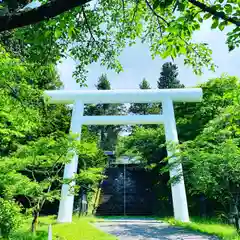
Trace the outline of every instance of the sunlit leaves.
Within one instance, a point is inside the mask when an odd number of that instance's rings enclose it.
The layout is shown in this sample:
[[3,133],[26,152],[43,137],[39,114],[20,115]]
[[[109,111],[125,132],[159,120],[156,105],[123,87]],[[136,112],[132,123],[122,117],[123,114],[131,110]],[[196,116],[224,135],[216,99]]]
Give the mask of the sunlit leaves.
[[[78,61],[74,76],[79,83],[84,84],[86,79],[87,67],[90,63],[98,62],[103,65],[118,72],[123,70],[118,58],[122,51],[127,45],[132,46],[137,42],[137,39],[148,43],[153,58],[157,56],[164,58],[170,57],[175,58],[182,56],[186,58],[185,62],[192,66],[195,72],[200,74],[203,68],[207,67],[213,70],[214,66],[211,60],[211,51],[206,49],[200,55],[190,47],[192,44],[191,39],[194,32],[199,30],[202,23],[208,18],[212,17],[211,13],[203,16],[203,14],[186,0],[170,1],[160,0],[150,1],[126,1],[123,10],[122,1],[118,0],[109,2],[100,0],[93,5],[85,5],[84,8],[76,8],[49,21],[44,23],[22,29],[17,30],[18,38],[24,42],[29,44],[26,49],[29,53],[29,58],[39,59],[39,61],[51,61],[55,63],[62,57],[69,55]],[[222,30],[224,29],[225,24],[220,21],[214,20],[212,27]],[[229,2],[226,6],[227,11],[230,11]],[[217,5],[217,8],[222,8],[222,5]],[[201,62],[201,67],[196,68]],[[193,51],[191,55],[187,53]],[[178,11],[177,16],[174,12]],[[235,10],[233,6],[233,15]]]
[[239,165],[240,143],[240,114],[239,101],[240,89],[239,80],[235,78],[229,78],[229,84],[225,75],[221,78],[209,82],[209,87],[213,88],[216,87],[215,94],[209,92],[206,97],[212,102],[212,107],[209,106],[209,112],[213,108],[219,114],[214,114],[208,123],[193,141],[188,141],[182,145],[182,149],[180,153],[181,159],[184,163],[186,172],[185,177],[189,189],[192,194],[205,194],[207,197],[215,199],[226,207],[237,201],[237,196],[240,192],[239,183],[240,163]]
[[21,207],[13,201],[4,199],[0,197],[0,224],[1,234],[4,238],[8,238],[10,234],[14,232],[20,226],[21,222]]
[[224,7],[225,10],[227,14],[232,14],[233,10],[233,8],[231,4],[226,4]]
[[211,26],[212,29],[214,29],[218,27],[219,22],[218,18],[214,18],[213,22]]
[[212,15],[210,13],[206,13],[203,17],[204,21],[205,20],[209,19]]

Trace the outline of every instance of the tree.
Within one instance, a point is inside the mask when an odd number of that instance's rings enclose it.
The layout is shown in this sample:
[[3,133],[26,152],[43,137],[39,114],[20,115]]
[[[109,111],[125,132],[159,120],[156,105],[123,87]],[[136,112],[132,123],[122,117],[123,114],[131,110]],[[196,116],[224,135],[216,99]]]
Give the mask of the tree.
[[13,57],[1,47],[0,74],[0,93],[1,97],[0,102],[1,109],[0,116],[0,124],[1,128],[0,133],[1,138],[0,143],[0,155],[5,156],[15,151],[16,151],[18,143],[23,144],[28,141],[35,140],[41,136],[45,136],[59,130],[67,132],[69,128],[70,114],[70,108],[63,106],[48,106],[43,102],[42,89],[56,89],[62,86],[54,65],[44,65],[40,66],[37,64],[26,62],[22,62],[20,59]]
[[[153,103],[132,103],[127,111],[131,114],[148,115],[146,114],[158,114],[160,111],[158,104]],[[139,83],[139,88],[142,89],[151,89],[151,87],[148,81],[144,78],[140,84]],[[153,127],[153,125],[146,125],[143,127]],[[135,127],[133,125],[131,128],[132,132],[133,131]],[[144,125],[140,125],[138,126],[142,126]]]
[[[17,11],[19,7],[24,7],[25,4],[26,6],[27,1],[4,1],[4,3],[6,2],[4,11],[3,12],[3,16],[0,17],[2,23],[1,27],[1,31],[8,30],[10,30],[17,27],[22,27],[27,25],[36,23],[56,16],[80,5],[80,6],[90,1],[91,0],[73,0],[66,4],[64,1],[59,0],[57,1],[50,1],[38,7],[33,7],[33,9],[25,9],[21,12],[20,13]],[[13,15],[11,20],[11,15],[10,13],[14,10],[16,10],[15,14],[11,14]]]
[[162,64],[162,72],[160,73],[160,77],[157,83],[159,89],[177,88],[184,88],[184,85],[180,83],[181,82],[177,79],[178,75],[178,69],[177,65],[170,62],[169,62]]
[[209,79],[207,82],[197,86],[203,88],[203,100],[198,103],[174,103],[175,114],[177,123],[177,127],[180,143],[188,140],[194,140],[203,130],[206,125],[210,121],[220,114],[222,110],[228,106],[233,104],[237,96],[236,90],[239,89],[239,80],[237,77],[225,75],[223,75],[218,78]]
[[[1,214],[0,221],[0,228],[4,228],[1,233],[7,235],[18,227],[19,219],[23,217],[20,213],[20,208],[16,206],[21,202],[22,204],[21,213],[30,210],[33,215],[32,230],[35,230],[39,214],[43,209],[45,204],[58,200],[60,195],[60,187],[62,183],[63,165],[69,161],[71,149],[77,150],[82,161],[87,164],[80,164],[79,171],[83,176],[81,174],[81,183],[85,181],[83,177],[88,173],[96,179],[103,175],[101,169],[93,171],[91,168],[102,168],[105,164],[105,156],[97,147],[96,140],[87,134],[86,129],[83,132],[84,143],[80,145],[67,136],[69,130],[70,120],[70,109],[64,106],[53,105],[49,106],[43,101],[43,89],[55,89],[60,88],[61,84],[55,68],[52,64],[48,64],[40,66],[32,61],[23,61],[18,58],[14,57],[2,47],[0,47],[0,104],[1,108],[0,115],[0,180],[0,201],[7,209],[0,209]],[[89,182],[90,176],[85,180]],[[8,210],[12,207],[12,211]]]
[[[13,215],[6,224],[9,226],[4,229],[8,232],[14,228],[14,224],[9,221],[12,219],[17,222],[18,217],[15,206],[11,202],[19,203],[14,198],[21,194],[30,199],[35,198],[33,209],[36,214],[40,211],[42,203],[38,203],[41,197],[45,201],[50,195],[46,192],[46,182],[37,184],[33,178],[32,182],[27,176],[22,173],[24,165],[28,159],[30,165],[31,157],[23,159],[19,159],[16,155],[19,151],[23,150],[23,146],[29,142],[38,139],[42,135],[46,135],[51,131],[52,133],[58,129],[53,130],[53,126],[49,127],[49,120],[52,124],[56,123],[56,118],[53,117],[57,109],[50,111],[48,117],[53,116],[47,120],[45,111],[46,107],[43,101],[41,88],[53,88],[60,86],[58,76],[52,66],[42,66],[38,68],[35,65],[20,61],[18,58],[14,58],[1,47],[1,67],[0,82],[1,86],[0,91],[1,98],[0,103],[1,108],[0,117],[0,124],[1,128],[0,133],[1,138],[0,145],[0,162],[1,168],[0,172],[1,184],[0,188],[2,192],[0,197],[4,201],[6,206],[11,205],[13,211],[8,213]],[[46,164],[44,161],[35,166],[34,171],[40,171],[41,164]],[[41,74],[45,75],[40,79]],[[35,176],[34,172],[30,177]],[[61,119],[59,123],[61,126]]]
[[[26,1],[5,1],[3,6],[5,10],[2,13],[1,22],[3,22],[1,26],[1,30],[5,30],[28,25],[54,17],[71,9],[78,6],[82,6],[89,1],[87,0],[73,0],[66,4],[65,2],[60,0],[56,1],[51,1],[37,7],[28,7],[32,10],[26,9],[19,15],[17,11],[19,7],[23,7],[26,3]],[[193,6],[201,11],[206,12],[211,16],[234,24],[237,26],[240,26],[239,19],[231,16],[232,10],[234,9],[229,9],[229,5],[223,5],[210,6],[204,3],[200,2],[196,0],[191,0],[182,2],[168,1],[161,1],[157,0],[153,2],[152,7],[150,2],[146,1],[146,4],[154,10],[158,7],[165,8],[170,6],[182,12],[188,5]],[[11,16],[8,11],[12,12],[14,9],[15,11]],[[124,7],[125,3],[122,3]],[[233,1],[229,3],[234,3]],[[122,10],[125,11],[125,9]]]
[[0,225],[1,237],[8,239],[9,235],[15,231],[20,226],[22,218],[21,211],[21,207],[15,202],[10,200],[4,200],[4,199],[0,197]]
[[[201,74],[204,67],[214,70],[216,65],[212,62],[211,51],[206,43],[197,43],[190,41],[194,32],[199,30],[202,23],[211,17],[212,25],[212,29],[218,28],[222,31],[227,25],[232,24],[236,26],[228,31],[227,44],[230,51],[239,46],[239,20],[238,15],[239,7],[237,3],[233,1],[229,2],[223,2],[219,0],[213,5],[193,0],[186,0],[179,2],[178,0],[166,1],[155,0],[129,1],[110,1],[101,0],[97,1],[94,7],[90,4],[85,4],[85,1],[73,0],[68,3],[66,3],[61,0],[50,1],[33,10],[7,13],[0,17],[0,30],[5,30],[19,26],[31,24],[47,18],[50,20],[13,31],[16,39],[22,43],[26,43],[26,49],[39,54],[33,54],[36,58],[43,59],[49,59],[50,55],[55,62],[62,57],[69,56],[79,61],[74,76],[82,84],[86,79],[86,67],[90,64],[98,61],[105,66],[118,72],[123,70],[118,58],[119,55],[125,46],[134,44],[139,37],[143,42],[149,43],[151,53],[153,57],[158,56],[162,58],[183,56],[185,65],[192,66],[195,73]],[[55,16],[60,13],[56,18],[49,18]],[[24,1],[19,3],[24,5]],[[102,25],[107,26],[102,29]],[[71,11],[64,12],[67,9]]]
[[[152,104],[144,104],[134,103],[130,105],[129,112],[132,113],[136,114],[145,115],[150,111],[151,105]],[[151,87],[148,81],[144,78],[140,84],[139,83],[139,88],[142,89],[151,89]]]
[[[195,140],[184,143],[180,153],[180,160],[184,163],[185,177],[191,194],[204,194],[209,198],[211,198],[222,204],[229,220],[234,219],[237,230],[239,233],[239,199],[240,193],[239,180],[240,166],[239,161],[240,147],[240,129],[239,120],[240,116],[239,99],[235,104],[227,107],[223,110],[221,114],[208,123],[201,134],[197,136]],[[239,88],[238,90],[238,97],[239,95]]]
[[[123,127],[119,126],[107,125],[109,126],[92,126],[89,128],[91,132],[94,132],[100,136],[100,147],[104,150],[114,150],[116,145],[117,138],[119,133],[122,129],[122,128]],[[86,115],[118,115],[124,112],[125,108],[123,104],[99,104],[95,105],[91,105],[86,107]],[[96,86],[98,90],[110,90],[111,86],[106,74],[102,74],[99,78],[98,82]]]
[[[184,163],[184,174],[190,206],[196,204],[196,198],[199,198],[198,194],[206,194],[205,190],[212,191],[207,195],[207,199],[213,199],[214,191],[210,189],[215,186],[217,191],[222,187],[218,179],[212,180],[212,185],[207,187],[208,179],[214,174],[220,176],[222,172],[221,168],[226,169],[225,171],[232,175],[237,174],[230,177],[235,179],[235,184],[238,180],[238,169],[236,165],[228,166],[228,164],[238,164],[239,141],[237,140],[239,132],[238,109],[233,113],[235,107],[239,105],[240,87],[239,78],[223,75],[221,77],[209,80],[209,81],[200,85],[203,89],[203,101],[199,103],[183,103],[175,104],[175,111],[179,140],[183,147],[180,152],[181,159]],[[161,186],[162,190],[169,179],[168,174],[169,169],[164,159],[166,156],[164,129],[160,127],[158,128],[137,128],[128,136],[121,138],[118,147],[118,154],[124,154],[132,156],[136,156],[140,159],[147,169],[152,172],[153,180],[153,186],[157,186],[155,191],[161,201],[156,204],[163,210],[169,209],[169,202],[165,202],[169,189],[159,191],[159,184],[165,183]],[[194,211],[197,207],[190,207],[190,211]],[[229,158],[230,159],[224,162],[222,167],[222,161]],[[218,197],[224,196],[218,192]],[[216,204],[216,197],[213,202]],[[232,154],[228,153],[232,150]],[[225,175],[222,175],[223,180]],[[199,172],[195,174],[199,169]]]
[[[100,166],[104,166],[102,162],[106,157],[100,156],[95,142],[85,142],[82,144],[73,140],[73,138],[60,133],[59,135],[54,134],[50,136],[40,138],[36,141],[31,141],[26,145],[20,146],[18,150],[11,156],[5,157],[0,159],[0,164],[1,168],[0,173],[1,184],[0,182],[1,196],[5,199],[17,198],[20,196],[28,201],[28,206],[25,206],[25,211],[31,211],[33,216],[32,225],[32,232],[36,230],[39,215],[45,204],[60,199],[60,190],[61,184],[65,183],[70,184],[75,178],[77,181],[81,180],[81,185],[72,190],[73,193],[85,184],[96,184],[95,180],[100,179],[102,175]],[[68,179],[62,180],[63,169],[66,163],[70,161],[74,150],[78,153],[87,164],[79,172],[73,179]],[[89,167],[88,160],[95,159],[97,159],[98,164],[94,163],[95,170]]]
[[[102,151],[98,148],[96,137],[90,134],[85,127],[82,132],[83,143],[76,142],[68,136],[71,114],[71,108],[61,105],[49,105],[44,101],[43,90],[48,89],[60,89],[62,85],[56,70],[55,61],[38,61],[38,54],[41,53],[40,47],[36,49],[31,48],[31,44],[21,45],[14,47],[17,40],[12,34],[4,41],[4,47],[0,44],[0,140],[0,201],[3,206],[0,207],[0,224],[1,234],[7,237],[15,231],[23,221],[26,213],[32,213],[32,230],[35,231],[39,214],[49,212],[49,206],[54,209],[60,197],[60,189],[63,182],[69,184],[73,179],[62,180],[63,170],[64,165],[70,161],[72,150],[77,151],[80,158],[78,172],[74,177],[78,185],[71,191],[77,194],[80,189],[87,185],[94,189],[103,176],[102,172],[106,162],[106,157]],[[52,52],[48,52],[52,56],[57,56]]]
[[167,216],[172,214],[171,197],[171,191],[169,185],[167,184],[169,180],[169,176],[168,172],[163,173],[161,169],[167,165],[163,160],[166,156],[164,129],[161,125],[160,127],[150,128],[136,127],[129,136],[121,137],[118,143],[117,148],[117,156],[125,155],[130,157],[134,160],[140,161],[139,165],[143,167],[150,172],[149,176],[151,177],[150,181],[152,186],[151,190],[154,194],[155,198],[153,207],[156,214],[160,213],[162,217],[165,213]]

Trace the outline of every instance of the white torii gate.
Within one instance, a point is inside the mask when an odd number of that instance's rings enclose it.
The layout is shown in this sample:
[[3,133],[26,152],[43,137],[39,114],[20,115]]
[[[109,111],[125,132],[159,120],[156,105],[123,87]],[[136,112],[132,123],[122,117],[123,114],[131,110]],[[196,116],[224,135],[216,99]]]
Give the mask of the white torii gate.
[[[138,90],[93,90],[89,91],[83,90],[53,90],[45,91],[45,94],[50,98],[49,102],[55,104],[73,104],[72,116],[70,130],[72,133],[77,134],[79,139],[80,139],[82,125],[124,125],[147,124],[164,124],[166,142],[167,140],[178,144],[178,138],[174,113],[173,102],[199,102],[202,98],[202,89],[198,88],[182,88],[184,89]],[[115,116],[83,116],[84,108],[84,104],[96,104],[103,103],[107,104],[120,103],[155,103],[157,102],[162,102],[162,114],[156,115],[137,115]],[[185,222],[189,222],[189,217],[184,180],[182,176],[178,182],[171,185],[174,215],[175,219]],[[74,200],[74,195],[70,192],[70,188],[76,183],[73,182],[71,186],[67,184],[62,185],[61,197],[58,215],[58,221],[63,223],[72,221],[73,206]],[[78,163],[78,157],[75,153],[70,163],[66,164],[63,178],[66,179],[72,178],[77,171]],[[170,177],[173,177],[182,173],[182,165],[178,164],[175,168],[170,170]],[[168,148],[168,156],[172,156],[173,153]]]

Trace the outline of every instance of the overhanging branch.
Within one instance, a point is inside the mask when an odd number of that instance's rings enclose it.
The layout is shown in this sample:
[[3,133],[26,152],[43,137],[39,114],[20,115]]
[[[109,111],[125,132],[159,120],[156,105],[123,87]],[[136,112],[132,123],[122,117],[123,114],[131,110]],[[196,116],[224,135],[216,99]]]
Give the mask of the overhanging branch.
[[[92,1],[90,0],[51,0],[51,1],[37,8],[33,9],[29,11],[11,13],[0,17],[0,32],[33,24],[46,20],[50,19],[60,14],[65,12],[78,6],[82,6],[86,3]],[[219,12],[212,7],[208,6],[203,3],[196,0],[190,0],[188,1],[203,11],[207,12],[218,18],[234,24],[237,26],[240,26],[240,19],[233,18],[228,16],[223,12]],[[165,19],[160,16],[154,11],[152,11],[154,15],[156,15],[160,18],[165,22]],[[147,5],[153,10],[152,7],[147,0],[146,1]]]
[[154,15],[158,18],[162,20],[162,21],[168,25],[170,24],[161,16],[156,12],[154,11],[153,6],[152,7],[148,0],[145,0],[146,3],[149,9],[152,11],[153,15]]
[[220,12],[216,10],[212,7],[208,6],[203,3],[196,0],[190,0],[188,1],[202,10],[202,11],[207,12],[218,18],[219,18],[228,22],[230,22],[236,25],[236,26],[240,26],[240,19],[236,19],[228,16],[223,12]]
[[0,16],[0,32],[17,28],[40,22],[44,20],[47,20],[52,18],[60,14],[65,12],[78,6],[83,6],[83,5],[91,0],[53,0],[37,8],[33,9],[29,11],[21,12],[17,12],[2,16]]
[[86,15],[84,7],[82,5],[81,9],[82,7],[82,11],[84,19],[85,22],[90,35],[94,42],[96,42],[95,38],[92,31],[91,27],[88,22],[88,19]]

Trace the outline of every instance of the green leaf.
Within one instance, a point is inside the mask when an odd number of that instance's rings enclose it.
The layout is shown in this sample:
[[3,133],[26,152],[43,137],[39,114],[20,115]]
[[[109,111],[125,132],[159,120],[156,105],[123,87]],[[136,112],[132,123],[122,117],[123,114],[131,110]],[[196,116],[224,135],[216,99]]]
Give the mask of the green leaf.
[[232,44],[228,46],[228,48],[229,52],[234,50],[235,49],[235,45],[234,47]]
[[204,15],[203,18],[205,20],[209,19],[212,15],[211,13],[208,13]]
[[186,4],[181,2],[178,4],[178,11],[184,11],[186,6]]
[[44,34],[45,37],[47,37],[51,35],[53,33],[50,31],[46,31]]
[[214,19],[212,25],[211,24],[211,29],[213,29],[217,28],[218,24],[219,24],[219,20],[218,19]]
[[61,35],[62,34],[60,30],[58,29],[56,29],[54,34],[56,39],[58,39]]
[[70,39],[71,38],[73,33],[75,32],[75,29],[72,27],[70,27],[68,31],[68,35]]
[[175,48],[172,48],[172,54],[171,54],[173,58],[176,58],[177,56],[177,48],[173,47]]
[[155,0],[153,4],[153,9],[155,9],[159,7],[160,5],[160,1],[159,0]]
[[180,47],[179,52],[182,54],[186,54],[186,48],[184,47]]
[[168,31],[174,33],[178,33],[179,29],[177,28],[175,27],[177,26],[169,26],[168,29]]
[[224,22],[221,22],[218,27],[219,29],[219,30],[223,31],[226,25]]
[[203,18],[199,15],[198,18],[198,20],[201,24],[203,22]]
[[232,5],[230,4],[226,4],[224,8],[226,12],[226,13],[231,14],[233,10]]
[[197,22],[195,22],[193,26],[193,30],[199,30],[200,28],[200,24]]

